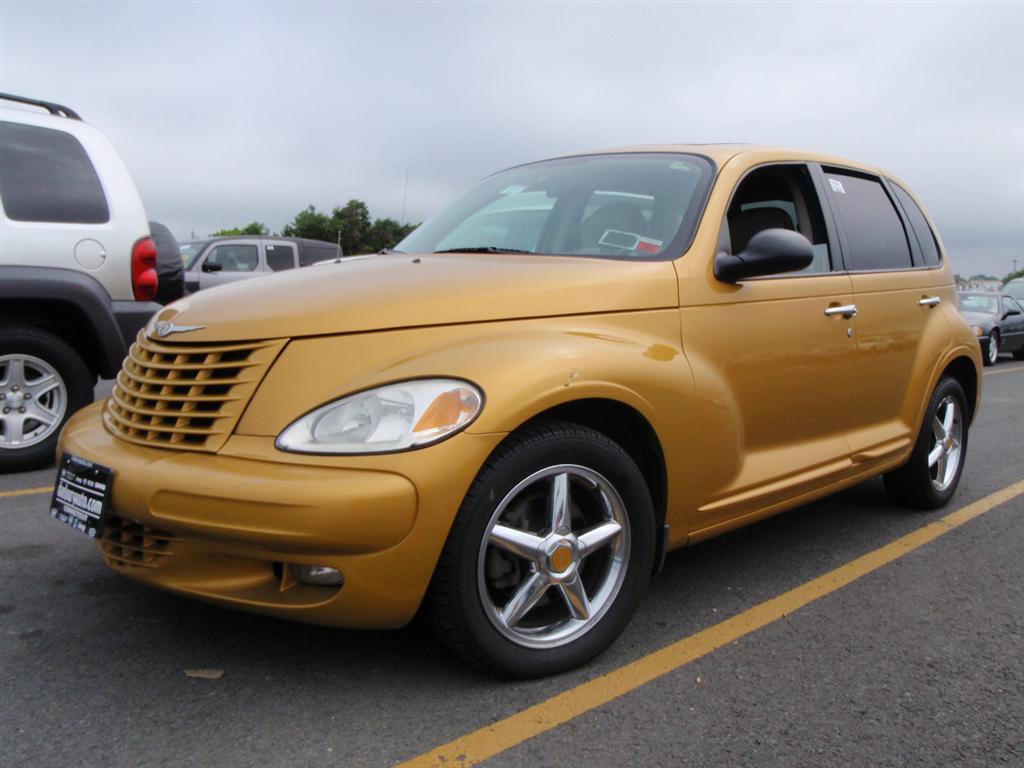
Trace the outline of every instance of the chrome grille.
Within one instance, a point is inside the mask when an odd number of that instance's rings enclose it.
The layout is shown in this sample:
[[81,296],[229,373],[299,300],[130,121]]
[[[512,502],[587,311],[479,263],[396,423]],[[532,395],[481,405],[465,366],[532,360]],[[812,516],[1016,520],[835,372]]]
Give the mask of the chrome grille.
[[139,523],[115,516],[109,516],[104,521],[103,533],[99,543],[103,554],[112,566],[157,568],[172,554],[172,543],[175,539],[174,534],[154,529]]
[[226,343],[177,343],[155,342],[140,332],[123,365],[104,412],[103,419],[107,429],[122,439],[141,444],[195,451],[216,451],[226,442],[264,374],[284,345],[284,340]]

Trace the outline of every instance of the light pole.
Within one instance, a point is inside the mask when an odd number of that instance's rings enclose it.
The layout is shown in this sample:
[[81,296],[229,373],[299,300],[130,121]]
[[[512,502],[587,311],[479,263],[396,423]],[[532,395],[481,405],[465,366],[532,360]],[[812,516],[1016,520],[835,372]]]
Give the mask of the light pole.
[[401,194],[401,222],[402,224],[406,223],[406,200],[409,196],[409,162],[406,165],[406,186],[402,187]]

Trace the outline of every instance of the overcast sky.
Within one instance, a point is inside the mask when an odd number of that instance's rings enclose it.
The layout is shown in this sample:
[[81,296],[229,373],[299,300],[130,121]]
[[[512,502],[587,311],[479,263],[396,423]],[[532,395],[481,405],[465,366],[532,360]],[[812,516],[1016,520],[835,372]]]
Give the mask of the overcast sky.
[[65,103],[105,132],[129,166],[150,217],[168,224],[180,240],[258,219],[277,231],[309,203],[328,210],[354,197],[365,200],[374,216],[402,217],[406,167],[409,174],[405,219],[423,221],[480,177],[509,165],[592,148],[640,143],[734,141],[786,145],[829,152],[880,165],[910,183],[934,216],[958,271],[1005,274],[1024,253],[1024,4],[921,4],[371,3],[23,3],[4,0],[0,4],[0,90]]

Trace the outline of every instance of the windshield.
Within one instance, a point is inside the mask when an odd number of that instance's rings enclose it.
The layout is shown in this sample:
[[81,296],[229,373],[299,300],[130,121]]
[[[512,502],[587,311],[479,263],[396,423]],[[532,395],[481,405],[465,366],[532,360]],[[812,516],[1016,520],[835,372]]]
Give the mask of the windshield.
[[668,153],[630,153],[564,158],[513,168],[488,177],[430,221],[426,222],[395,247],[406,253],[458,251],[481,252],[515,252],[642,259],[679,257],[689,247],[713,177],[710,160],[694,155]]
[[968,312],[995,314],[998,312],[998,302],[997,297],[978,294],[961,294],[959,298],[961,311]]
[[179,248],[184,264],[184,268],[186,271],[191,269],[209,241],[188,241],[180,244]]

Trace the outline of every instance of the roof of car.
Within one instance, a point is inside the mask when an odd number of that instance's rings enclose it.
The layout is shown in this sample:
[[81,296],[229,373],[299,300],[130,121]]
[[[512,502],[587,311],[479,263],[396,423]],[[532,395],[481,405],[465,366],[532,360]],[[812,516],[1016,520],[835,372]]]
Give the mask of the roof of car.
[[838,156],[805,150],[763,145],[740,143],[697,143],[689,144],[634,145],[582,152],[573,154],[578,155],[623,153],[684,153],[702,155],[709,158],[720,167],[736,157],[753,154],[757,155],[757,162],[767,162],[787,160],[796,160],[848,167],[875,174],[882,173],[877,167]]

